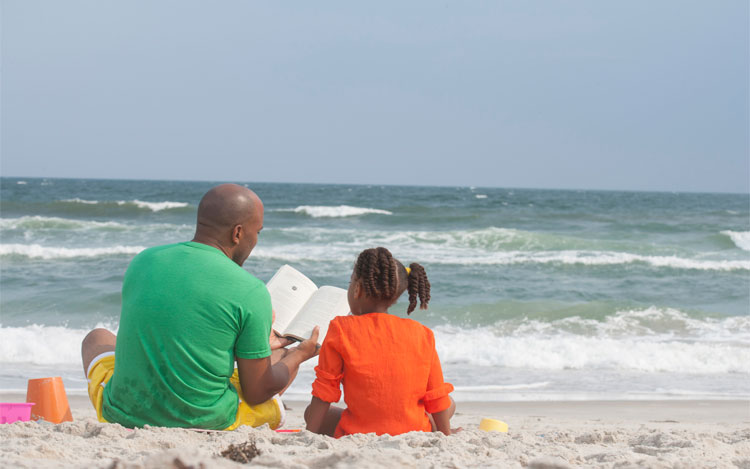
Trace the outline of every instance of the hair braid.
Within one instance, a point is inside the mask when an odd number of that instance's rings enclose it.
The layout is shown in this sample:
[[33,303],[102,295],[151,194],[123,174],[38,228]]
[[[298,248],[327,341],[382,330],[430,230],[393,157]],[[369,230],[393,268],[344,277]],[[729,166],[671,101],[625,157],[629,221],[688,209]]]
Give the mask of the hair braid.
[[410,272],[408,276],[408,284],[407,288],[409,296],[409,305],[406,313],[409,314],[416,308],[418,296],[420,302],[420,309],[427,309],[430,298],[430,292],[431,286],[426,274],[424,267],[417,263],[412,263],[410,266]]
[[381,260],[383,266],[387,269],[387,273],[384,277],[384,288],[388,298],[392,298],[396,297],[398,286],[398,273],[399,263],[384,247],[383,249],[388,256],[383,256]]
[[371,266],[373,263],[373,259],[377,254],[371,250],[366,250],[361,253],[355,265],[355,272],[357,277],[361,280],[364,291],[367,296],[373,296],[377,297],[376,290],[377,292],[377,287],[374,282],[373,274]]
[[355,277],[360,281],[366,296],[383,300],[395,300],[404,290],[408,290],[409,298],[408,315],[416,309],[418,298],[420,309],[427,309],[430,298],[430,284],[423,266],[417,263],[410,264],[410,272],[407,276],[405,269],[401,263],[393,257],[389,250],[381,247],[364,250],[360,253],[354,267]]
[[385,299],[392,299],[396,294],[398,286],[398,263],[386,248],[380,247],[379,248],[367,249],[360,254],[355,265],[355,274],[357,278],[361,280],[364,291],[366,295],[374,298]]

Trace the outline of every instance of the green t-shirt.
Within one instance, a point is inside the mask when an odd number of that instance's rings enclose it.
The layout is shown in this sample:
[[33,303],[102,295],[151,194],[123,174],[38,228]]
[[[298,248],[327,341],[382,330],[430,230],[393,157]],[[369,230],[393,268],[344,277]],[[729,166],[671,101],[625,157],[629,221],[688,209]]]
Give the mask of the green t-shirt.
[[144,425],[222,429],[234,423],[238,402],[237,392],[230,383],[235,357],[250,359],[263,358],[270,355],[269,337],[272,318],[271,300],[265,285],[214,247],[193,242],[148,248],[133,259],[124,277],[121,314],[115,354],[115,370],[103,393],[103,416],[107,421],[119,423],[128,427],[139,427]]

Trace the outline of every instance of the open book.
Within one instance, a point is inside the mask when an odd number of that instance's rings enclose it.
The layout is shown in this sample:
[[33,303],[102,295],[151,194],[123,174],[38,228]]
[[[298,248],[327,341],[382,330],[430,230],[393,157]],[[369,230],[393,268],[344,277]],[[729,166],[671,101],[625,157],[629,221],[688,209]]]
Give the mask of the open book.
[[329,323],[334,317],[349,314],[347,291],[341,288],[330,286],[317,287],[309,278],[289,265],[283,265],[266,284],[270,294],[275,315],[273,330],[281,336],[301,340],[309,339],[316,324],[320,329],[318,343],[322,343],[327,331]]

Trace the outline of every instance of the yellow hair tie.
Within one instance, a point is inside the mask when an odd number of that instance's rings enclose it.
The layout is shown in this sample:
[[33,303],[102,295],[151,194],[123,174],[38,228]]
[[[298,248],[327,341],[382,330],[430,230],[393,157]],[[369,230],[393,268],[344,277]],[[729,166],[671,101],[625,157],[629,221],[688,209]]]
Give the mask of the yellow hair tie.
[[405,269],[408,277],[408,274],[409,276],[411,272],[411,268],[409,267],[405,267]]

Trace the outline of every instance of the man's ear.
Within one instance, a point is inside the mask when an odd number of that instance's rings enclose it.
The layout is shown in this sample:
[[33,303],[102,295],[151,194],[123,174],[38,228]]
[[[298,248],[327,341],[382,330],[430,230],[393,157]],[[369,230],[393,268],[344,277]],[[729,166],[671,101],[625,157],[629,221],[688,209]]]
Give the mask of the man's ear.
[[242,235],[243,235],[242,228],[242,224],[238,224],[233,227],[231,234],[231,240],[233,244],[234,245],[238,244]]

